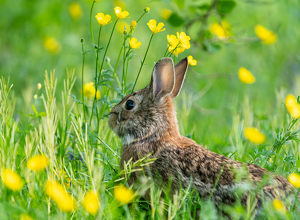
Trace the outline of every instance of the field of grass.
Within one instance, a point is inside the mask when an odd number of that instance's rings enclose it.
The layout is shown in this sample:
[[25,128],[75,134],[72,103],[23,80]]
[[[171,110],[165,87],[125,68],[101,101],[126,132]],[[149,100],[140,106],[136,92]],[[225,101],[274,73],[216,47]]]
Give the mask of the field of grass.
[[[253,163],[288,178],[290,174],[300,174],[300,147],[298,133],[300,129],[300,53],[299,49],[300,29],[300,4],[299,0],[237,1],[213,0],[121,1],[93,0],[39,2],[18,0],[14,1],[0,0],[0,13],[3,17],[0,22],[0,77],[0,219],[192,219],[199,215],[201,219],[227,219],[219,214],[212,201],[204,201],[191,189],[183,189],[174,196],[160,197],[164,189],[158,188],[146,177],[136,184],[130,186],[127,182],[129,174],[152,162],[148,157],[134,163],[128,163],[122,171],[119,166],[122,143],[108,126],[107,119],[111,108],[120,101],[122,97],[149,84],[154,63],[166,56],[170,56],[176,62],[191,54],[198,65],[190,65],[181,93],[175,100],[178,120],[181,134],[191,138],[208,149],[217,153],[245,163]],[[295,204],[287,199],[276,203],[271,200],[265,201],[258,219],[297,219],[300,208],[294,209]],[[253,210],[257,201],[252,197],[246,208],[239,203],[223,208],[234,219],[254,219],[257,213]],[[188,43],[191,47],[174,56],[175,47],[169,53],[167,35],[175,35],[184,31],[191,38]],[[147,25],[151,19],[164,23],[164,27],[157,33]],[[95,17],[100,12],[111,15],[111,21],[104,19],[101,27]],[[113,9],[118,6],[129,12],[129,18],[121,18]],[[142,44],[138,49],[128,43],[133,36]],[[242,66],[251,72],[242,77],[238,73]],[[257,31],[257,25],[261,25],[270,31]],[[148,189],[151,197],[147,201],[143,196]],[[300,177],[296,176],[294,186],[300,186]],[[241,195],[242,191],[238,191],[237,196]]]

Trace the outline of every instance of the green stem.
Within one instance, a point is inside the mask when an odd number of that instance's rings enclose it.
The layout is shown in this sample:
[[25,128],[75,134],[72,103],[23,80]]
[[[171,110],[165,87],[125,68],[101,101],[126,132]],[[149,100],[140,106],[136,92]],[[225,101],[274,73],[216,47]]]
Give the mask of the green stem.
[[[129,59],[127,58],[126,62],[127,61],[126,65],[125,74],[124,85],[125,83],[125,93],[123,94],[126,94],[127,90],[126,91],[127,79],[128,67],[129,63]],[[127,52],[126,57],[128,57],[130,53],[130,47],[129,50]]]
[[300,189],[298,187],[297,192],[295,196],[294,203],[292,210],[295,211],[296,207],[296,204],[299,192]]
[[84,70],[85,58],[85,54],[84,43],[82,39],[82,52],[83,56],[82,69],[82,102],[83,108],[84,120],[86,121],[85,113],[84,104],[84,92],[83,88],[84,82],[83,83],[84,79],[83,81],[84,75]]
[[124,82],[125,68],[125,64],[126,58],[125,53],[126,55],[126,49],[125,45],[126,41],[126,36],[124,36],[123,49],[124,47],[123,56],[123,63],[122,78],[122,93],[125,94],[124,91]]
[[95,2],[96,1],[93,1],[90,12],[90,29],[92,40],[93,45],[94,43],[94,39],[92,25],[92,13]]
[[136,22],[138,23],[141,19],[146,13],[145,11]]
[[168,48],[169,48],[168,46],[164,54],[164,56],[165,58],[168,52]]
[[114,31],[117,23],[118,21],[117,19],[116,22],[115,22],[110,36],[106,49],[104,54],[103,57],[101,64],[99,77],[99,81],[102,73],[102,69],[104,64],[105,57],[107,53],[109,47],[112,37]]
[[[95,92],[92,108],[92,113],[90,117],[90,121],[89,124],[91,124],[92,116],[93,118],[94,111],[96,100],[98,88],[98,81],[97,72],[98,68],[99,52],[100,38],[102,27],[103,26],[100,26],[98,34],[98,43],[97,48],[96,59],[95,76],[95,82],[94,84],[95,88]],[[96,112],[98,112],[97,109]],[[97,118],[98,120],[98,117]]]
[[132,92],[134,91],[135,87],[141,71],[145,61],[149,48],[154,35],[153,33],[152,35],[149,42],[146,52],[140,67],[138,74],[133,87]]

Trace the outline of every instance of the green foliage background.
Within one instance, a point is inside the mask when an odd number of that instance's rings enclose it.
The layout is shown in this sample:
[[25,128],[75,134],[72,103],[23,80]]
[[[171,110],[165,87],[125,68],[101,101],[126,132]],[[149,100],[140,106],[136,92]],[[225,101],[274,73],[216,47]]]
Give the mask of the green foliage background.
[[[198,0],[188,0],[140,1],[128,0],[122,2],[130,14],[130,18],[124,20],[129,24],[141,15],[145,7],[150,7],[150,12],[142,18],[133,34],[142,44],[140,49],[135,50],[136,56],[130,62],[128,82],[134,82],[140,65],[140,60],[144,55],[151,33],[146,24],[152,18],[165,24],[166,30],[155,35],[136,88],[141,89],[149,83],[154,63],[161,59],[167,47],[167,34],[185,31],[192,39],[192,47],[176,58],[177,61],[191,54],[199,62],[195,67],[190,66],[182,92],[176,100],[181,133],[192,138],[209,149],[226,156],[234,154],[233,158],[246,162],[256,163],[271,170],[275,168],[264,163],[273,144],[275,134],[286,128],[290,118],[283,103],[287,93],[300,96],[300,52],[299,48],[300,30],[300,2],[296,0],[260,0],[219,1],[217,6],[220,14],[212,13],[208,16],[201,40],[197,40],[203,23],[201,16],[205,15],[212,1]],[[44,111],[42,100],[34,101],[33,97],[36,92],[36,84],[44,81],[44,72],[55,69],[58,82],[56,92],[60,101],[60,94],[63,89],[63,79],[67,78],[66,69],[75,68],[76,83],[71,93],[80,98],[82,60],[80,39],[84,38],[86,50],[93,50],[89,26],[89,15],[91,0],[76,1],[82,8],[82,17],[73,20],[69,13],[69,5],[74,1],[48,1],[0,0],[0,75],[10,79],[17,101],[14,118],[23,120],[23,126],[30,124],[27,114],[33,114],[31,104],[35,103],[38,112]],[[291,172],[298,172],[299,156],[299,143],[293,143],[282,152],[277,171],[285,177]],[[219,21],[220,17],[228,22],[232,27],[230,40],[225,42],[217,39],[208,32],[209,25]],[[243,136],[243,128],[247,126],[259,127],[267,137],[266,144],[257,146],[248,142]],[[115,21],[113,8],[121,2],[103,0],[95,4],[93,16],[94,36],[98,35],[98,25],[94,15],[99,12],[109,13]],[[256,24],[260,24],[275,32],[278,38],[274,45],[264,45],[255,35],[254,28]],[[114,67],[122,43],[123,35],[116,31],[107,55]],[[86,55],[84,82],[94,81],[94,55],[92,51]],[[237,71],[242,66],[250,70],[256,78],[256,83],[249,85],[243,84],[238,80]],[[55,37],[60,43],[63,49],[57,54],[52,54],[44,47],[43,42],[46,37]],[[101,37],[101,42],[107,42],[112,28],[111,24],[104,26]],[[166,21],[161,15],[163,8],[170,9],[174,13]],[[109,140],[115,150],[119,150],[120,142]],[[117,74],[121,74],[122,64],[117,68]],[[195,20],[187,31],[186,26],[189,22]],[[108,127],[104,127],[103,131],[108,132]],[[299,122],[295,127],[299,129]],[[108,119],[104,119],[104,125]]]

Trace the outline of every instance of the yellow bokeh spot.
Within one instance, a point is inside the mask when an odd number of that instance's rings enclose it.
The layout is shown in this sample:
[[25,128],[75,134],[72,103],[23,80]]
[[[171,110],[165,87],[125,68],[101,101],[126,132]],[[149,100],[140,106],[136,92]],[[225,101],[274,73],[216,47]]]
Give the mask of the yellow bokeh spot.
[[222,21],[222,25],[218,24],[220,23],[215,23],[211,24],[209,29],[211,33],[215,35],[221,40],[225,40],[229,38],[230,36],[228,30],[232,28],[231,27],[228,22],[224,21]]
[[276,199],[278,198],[274,199],[272,203],[273,203],[273,207],[276,208],[274,209],[282,213],[283,214],[287,213],[286,212],[286,208],[282,202],[278,199]]
[[33,220],[33,218],[30,218],[32,217],[27,214],[24,213],[20,215],[20,220]]
[[82,12],[81,8],[79,4],[75,2],[74,2],[70,4],[69,7],[69,12],[71,16],[73,19],[77,19],[81,17],[82,16]]
[[24,183],[19,175],[14,171],[10,169],[4,168],[3,168],[1,172],[1,177],[3,182],[6,187],[14,191],[18,191],[22,189],[24,185]]
[[256,128],[252,127],[247,127],[244,131],[244,136],[250,141],[256,144],[263,144],[266,140],[266,136],[262,133]]
[[296,119],[300,118],[300,105],[296,100],[296,99],[292,94],[288,94],[285,101],[285,105],[288,111],[292,117]]
[[127,22],[123,21],[119,21],[117,24],[116,28],[119,33],[123,34],[123,33],[125,29],[128,30],[130,29],[130,26]]
[[48,180],[45,185],[45,191],[46,193],[50,198],[54,200],[59,209],[64,212],[71,212],[75,210],[76,209],[76,205],[75,201],[72,196],[68,193],[60,183],[54,180]]
[[33,171],[39,171],[43,170],[49,165],[49,161],[47,157],[44,155],[36,155],[32,157],[28,160],[27,164],[27,168]]
[[[87,98],[94,99],[95,97],[95,93],[96,95],[96,99],[100,99],[101,95],[99,90],[98,89],[96,94],[96,90],[94,86],[94,82],[92,82],[84,84],[83,88],[83,92],[84,96],[89,97]],[[81,92],[82,94],[82,91]]]
[[165,20],[169,19],[172,14],[172,11],[169,9],[166,8],[162,9],[160,13],[161,17],[165,19]]
[[53,37],[49,37],[44,40],[44,45],[47,50],[54,54],[56,54],[60,52],[61,50],[61,46],[59,42],[54,38]]
[[85,196],[83,201],[82,204],[86,211],[93,215],[95,215],[97,212],[99,208],[99,201],[97,193],[93,191],[89,191]]
[[118,202],[122,203],[123,204],[127,204],[134,200],[135,194],[132,190],[127,188],[127,187],[121,185],[114,187],[114,196]]
[[272,31],[270,31],[263,26],[261,25],[256,25],[255,28],[255,32],[258,37],[262,40],[264,44],[271,44],[275,43],[277,39],[277,35]]
[[288,179],[291,184],[296,188],[300,188],[300,175],[298,174],[293,173],[289,175]]
[[238,72],[238,76],[241,82],[247,84],[251,84],[255,82],[256,80],[255,78],[250,71],[243,67],[241,67]]

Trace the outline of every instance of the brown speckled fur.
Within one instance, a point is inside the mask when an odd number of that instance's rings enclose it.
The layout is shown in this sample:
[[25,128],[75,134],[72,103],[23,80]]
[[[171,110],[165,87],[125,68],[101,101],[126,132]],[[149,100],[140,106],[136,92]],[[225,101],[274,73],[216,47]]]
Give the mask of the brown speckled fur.
[[[293,189],[290,183],[284,178],[269,172],[265,169],[253,164],[247,164],[236,161],[208,150],[192,140],[180,135],[175,111],[172,98],[177,96],[184,80],[187,67],[187,58],[183,59],[174,69],[173,61],[169,58],[164,58],[155,65],[150,85],[143,89],[127,96],[117,105],[112,109],[109,118],[109,125],[112,129],[122,140],[123,145],[121,155],[120,167],[131,158],[135,161],[151,153],[153,158],[157,158],[154,163],[150,165],[151,175],[158,184],[167,185],[169,180],[172,178],[171,193],[173,193],[181,187],[186,188],[192,180],[193,186],[204,200],[210,195],[221,171],[223,169],[212,197],[216,204],[220,202],[227,204],[231,204],[236,201],[234,191],[243,183],[237,183],[234,178],[236,169],[244,167],[248,171],[249,175],[248,179],[254,186],[261,182],[264,175],[267,174],[271,180],[271,184],[265,185],[263,189],[266,196],[271,197],[285,196],[285,194]],[[128,99],[135,101],[135,107],[131,110],[125,110],[125,104]],[[129,182],[133,183],[136,179],[139,173],[135,173],[131,175]],[[245,196],[241,198],[243,206],[245,205],[248,192],[245,192]],[[258,207],[261,205],[261,195],[257,193]],[[161,177],[156,177],[157,172]]]

